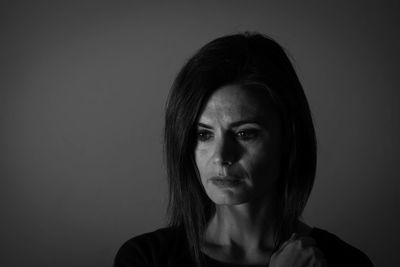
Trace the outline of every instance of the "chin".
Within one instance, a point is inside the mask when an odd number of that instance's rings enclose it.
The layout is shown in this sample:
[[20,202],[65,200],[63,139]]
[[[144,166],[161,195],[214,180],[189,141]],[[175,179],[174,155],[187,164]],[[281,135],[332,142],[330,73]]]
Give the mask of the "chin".
[[251,199],[251,194],[248,192],[243,192],[239,193],[237,192],[227,191],[225,192],[215,192],[212,194],[208,194],[209,198],[217,205],[237,205],[245,203],[250,201]]

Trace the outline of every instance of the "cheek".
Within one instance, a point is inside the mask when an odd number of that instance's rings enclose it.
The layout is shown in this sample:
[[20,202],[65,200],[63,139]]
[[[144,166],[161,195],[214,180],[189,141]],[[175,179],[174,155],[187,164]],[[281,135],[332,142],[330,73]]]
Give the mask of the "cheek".
[[198,170],[202,178],[203,176],[207,169],[208,156],[208,152],[206,149],[202,148],[196,148],[195,153],[195,159]]
[[276,146],[268,144],[264,144],[254,148],[247,150],[246,153],[242,159],[242,166],[244,167],[248,174],[254,181],[259,180],[271,180],[266,178],[275,179],[280,165],[280,156],[279,148]]

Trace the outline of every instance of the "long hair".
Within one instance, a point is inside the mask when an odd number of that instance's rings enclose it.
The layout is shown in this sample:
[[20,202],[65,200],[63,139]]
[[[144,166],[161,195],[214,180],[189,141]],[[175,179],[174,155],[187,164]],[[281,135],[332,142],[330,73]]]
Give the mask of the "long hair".
[[283,157],[281,175],[278,182],[275,221],[275,249],[289,237],[304,209],[313,185],[316,168],[316,139],[309,106],[304,92],[293,67],[284,50],[277,42],[262,34],[246,32],[218,38],[208,43],[190,58],[179,72],[172,86],[166,105],[164,136],[164,154],[169,185],[169,202],[167,212],[170,226],[184,228],[192,259],[198,267],[202,265],[201,243],[206,224],[215,212],[215,205],[206,194],[201,182],[194,157],[196,141],[196,125],[203,107],[213,92],[224,85],[236,84],[246,88],[256,86],[264,89],[278,109],[283,126]]

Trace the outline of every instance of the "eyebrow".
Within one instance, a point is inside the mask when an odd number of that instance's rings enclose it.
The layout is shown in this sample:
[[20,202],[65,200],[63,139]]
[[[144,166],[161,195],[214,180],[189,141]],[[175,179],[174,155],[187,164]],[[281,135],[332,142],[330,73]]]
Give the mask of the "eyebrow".
[[[254,124],[263,125],[263,123],[261,123],[261,120],[257,118],[252,118],[254,119],[248,119],[236,121],[228,125],[231,127],[236,127],[245,124]],[[197,125],[204,128],[209,129],[213,129],[213,127],[204,123],[198,123]]]

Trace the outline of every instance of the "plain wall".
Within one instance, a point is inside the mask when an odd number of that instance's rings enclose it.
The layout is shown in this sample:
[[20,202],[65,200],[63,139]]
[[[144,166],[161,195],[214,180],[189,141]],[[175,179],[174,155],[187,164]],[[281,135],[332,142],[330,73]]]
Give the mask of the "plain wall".
[[167,197],[167,191],[162,156],[162,131],[165,100],[174,77],[187,58],[208,41],[220,36],[247,30],[265,33],[273,37],[289,51],[310,103],[315,123],[319,145],[317,179],[303,218],[308,224],[328,230],[365,252],[377,266],[400,266],[398,257],[400,173],[399,88],[400,37],[398,33],[400,8],[396,1],[343,1],[183,1],[179,2],[95,1],[1,1],[0,9],[0,265],[5,267],[24,266],[111,266],[114,255],[122,243],[131,237],[163,226]]

